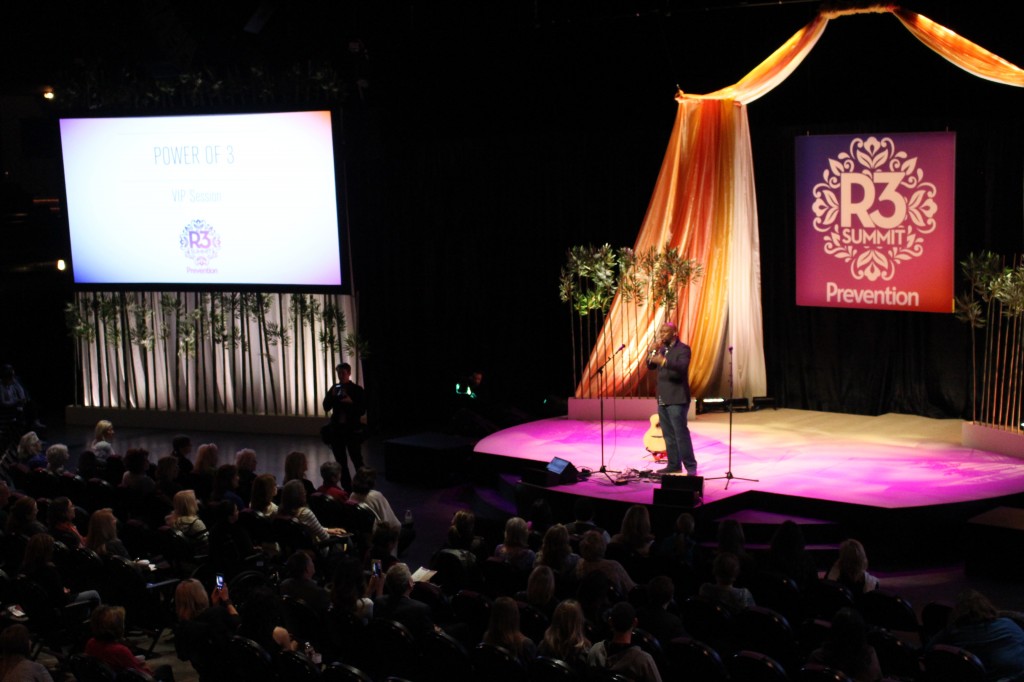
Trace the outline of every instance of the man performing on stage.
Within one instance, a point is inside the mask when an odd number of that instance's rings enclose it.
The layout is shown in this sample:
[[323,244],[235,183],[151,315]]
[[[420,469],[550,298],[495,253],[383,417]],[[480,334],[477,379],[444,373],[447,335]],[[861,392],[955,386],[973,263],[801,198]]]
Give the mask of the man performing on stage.
[[351,381],[351,366],[347,363],[341,363],[336,368],[338,383],[331,388],[323,402],[324,411],[331,411],[332,432],[331,447],[336,460],[341,464],[341,483],[346,492],[351,492],[352,479],[349,470],[347,458],[351,458],[355,472],[363,466],[362,445],[364,430],[361,418],[366,412],[365,392],[363,388]]
[[675,325],[667,321],[658,331],[658,345],[652,350],[648,360],[648,368],[658,370],[658,406],[660,425],[664,436],[668,465],[657,473],[667,474],[680,472],[684,467],[688,475],[697,475],[697,464],[687,423],[687,415],[691,398],[688,380],[688,372],[691,355],[691,348],[679,340]]

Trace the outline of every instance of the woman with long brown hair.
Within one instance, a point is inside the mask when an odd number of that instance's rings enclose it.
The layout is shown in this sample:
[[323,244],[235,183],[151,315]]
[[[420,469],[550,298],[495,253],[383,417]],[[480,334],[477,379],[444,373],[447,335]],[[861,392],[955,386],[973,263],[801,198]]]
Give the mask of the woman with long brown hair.
[[536,657],[537,651],[535,643],[523,634],[520,630],[520,622],[518,606],[515,600],[508,597],[498,597],[492,604],[488,627],[483,637],[483,643],[503,647],[513,654],[525,665],[532,659]]

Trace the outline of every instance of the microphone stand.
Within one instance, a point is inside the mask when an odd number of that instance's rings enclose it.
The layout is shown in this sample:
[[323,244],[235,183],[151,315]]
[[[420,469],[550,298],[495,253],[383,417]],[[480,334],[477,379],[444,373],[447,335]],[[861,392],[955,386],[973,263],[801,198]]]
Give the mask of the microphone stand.
[[725,490],[728,490],[729,484],[732,480],[740,480],[752,482],[759,482],[758,479],[745,478],[734,476],[732,472],[733,413],[733,394],[734,390],[733,381],[733,346],[729,345],[728,349],[730,356],[729,393],[729,397],[727,410],[729,417],[728,454],[728,464],[727,471],[724,476],[707,478],[704,480],[715,480],[726,479]]
[[621,473],[620,471],[608,470],[605,465],[605,439],[604,435],[605,429],[604,406],[604,370],[607,365],[612,362],[619,353],[625,348],[625,344],[623,344],[594,372],[600,376],[599,389],[599,409],[600,431],[600,445],[601,465],[598,473],[604,474],[607,479],[614,485],[623,485],[627,482],[611,477],[609,473]]

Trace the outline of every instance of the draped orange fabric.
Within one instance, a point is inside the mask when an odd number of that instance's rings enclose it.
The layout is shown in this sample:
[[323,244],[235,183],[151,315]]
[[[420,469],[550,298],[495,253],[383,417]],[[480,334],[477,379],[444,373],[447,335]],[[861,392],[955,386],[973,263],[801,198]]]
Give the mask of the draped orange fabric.
[[[678,113],[655,188],[634,247],[637,252],[667,246],[703,264],[705,275],[682,292],[678,306],[670,311],[615,297],[576,391],[576,397],[646,395],[651,392],[645,361],[659,324],[673,320],[693,352],[689,379],[694,397],[729,394],[750,397],[767,393],[761,308],[759,241],[752,160],[746,105],[771,91],[792,73],[817,43],[830,19],[856,13],[892,13],[922,42],[956,65],[980,77],[1014,86],[1024,86],[1023,70],[923,16],[889,5],[820,14],[738,82],[707,95],[677,94]],[[626,346],[608,373],[598,372],[621,346]]]

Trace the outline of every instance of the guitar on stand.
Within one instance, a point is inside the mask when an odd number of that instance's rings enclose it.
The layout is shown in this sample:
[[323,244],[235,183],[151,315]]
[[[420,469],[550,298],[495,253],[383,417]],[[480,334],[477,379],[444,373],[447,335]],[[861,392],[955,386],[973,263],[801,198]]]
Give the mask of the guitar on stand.
[[660,416],[656,413],[650,416],[650,426],[643,436],[643,443],[646,450],[651,453],[653,462],[659,463],[667,459],[667,456],[664,437],[660,425]]

